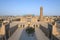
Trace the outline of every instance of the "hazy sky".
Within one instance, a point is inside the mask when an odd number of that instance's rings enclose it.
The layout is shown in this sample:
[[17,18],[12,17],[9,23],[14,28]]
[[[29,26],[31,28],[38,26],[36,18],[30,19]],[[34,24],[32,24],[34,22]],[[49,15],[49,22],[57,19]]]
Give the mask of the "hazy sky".
[[0,15],[24,15],[28,14],[39,15],[40,13],[40,6],[44,7],[43,8],[43,14],[46,15],[60,15],[60,0],[0,0]]

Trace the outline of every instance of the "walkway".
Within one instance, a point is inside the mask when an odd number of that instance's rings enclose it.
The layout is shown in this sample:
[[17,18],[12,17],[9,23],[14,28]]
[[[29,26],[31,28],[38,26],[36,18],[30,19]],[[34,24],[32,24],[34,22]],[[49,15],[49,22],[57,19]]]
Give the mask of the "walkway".
[[19,40],[21,34],[23,30],[23,28],[18,28],[15,32],[8,40]]
[[42,31],[41,29],[37,28],[35,28],[35,34],[37,38],[37,40],[49,40]]

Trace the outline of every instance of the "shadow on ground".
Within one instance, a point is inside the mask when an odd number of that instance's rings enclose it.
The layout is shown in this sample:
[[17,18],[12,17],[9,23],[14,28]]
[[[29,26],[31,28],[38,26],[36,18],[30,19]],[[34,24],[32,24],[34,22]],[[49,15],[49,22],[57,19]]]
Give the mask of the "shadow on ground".
[[34,33],[32,37],[32,35],[28,35],[25,30],[24,28],[22,32],[19,40],[37,40],[37,38],[35,34]]

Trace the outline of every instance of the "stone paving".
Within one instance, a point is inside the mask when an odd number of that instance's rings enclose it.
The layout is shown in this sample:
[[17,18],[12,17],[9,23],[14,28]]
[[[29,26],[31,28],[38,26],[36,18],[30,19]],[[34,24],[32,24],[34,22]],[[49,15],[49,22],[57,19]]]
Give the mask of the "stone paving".
[[21,34],[23,30],[23,28],[20,29],[19,27],[15,32],[8,40],[19,40]]
[[37,28],[35,28],[35,34],[37,38],[37,40],[49,40],[42,31],[41,29]]
[[18,28],[16,31],[8,40],[49,40],[44,34],[41,30],[42,29],[36,28],[35,29],[35,33],[32,37],[32,35],[28,35],[25,30],[24,28]]

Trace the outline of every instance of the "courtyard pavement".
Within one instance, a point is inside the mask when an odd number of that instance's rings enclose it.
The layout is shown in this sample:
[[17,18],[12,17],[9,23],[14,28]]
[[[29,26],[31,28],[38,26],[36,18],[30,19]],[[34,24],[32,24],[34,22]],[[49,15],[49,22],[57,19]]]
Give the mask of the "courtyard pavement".
[[32,35],[28,35],[25,30],[25,28],[18,28],[15,32],[8,40],[49,40],[44,34],[41,29],[37,28],[35,28],[35,33],[32,37]]

